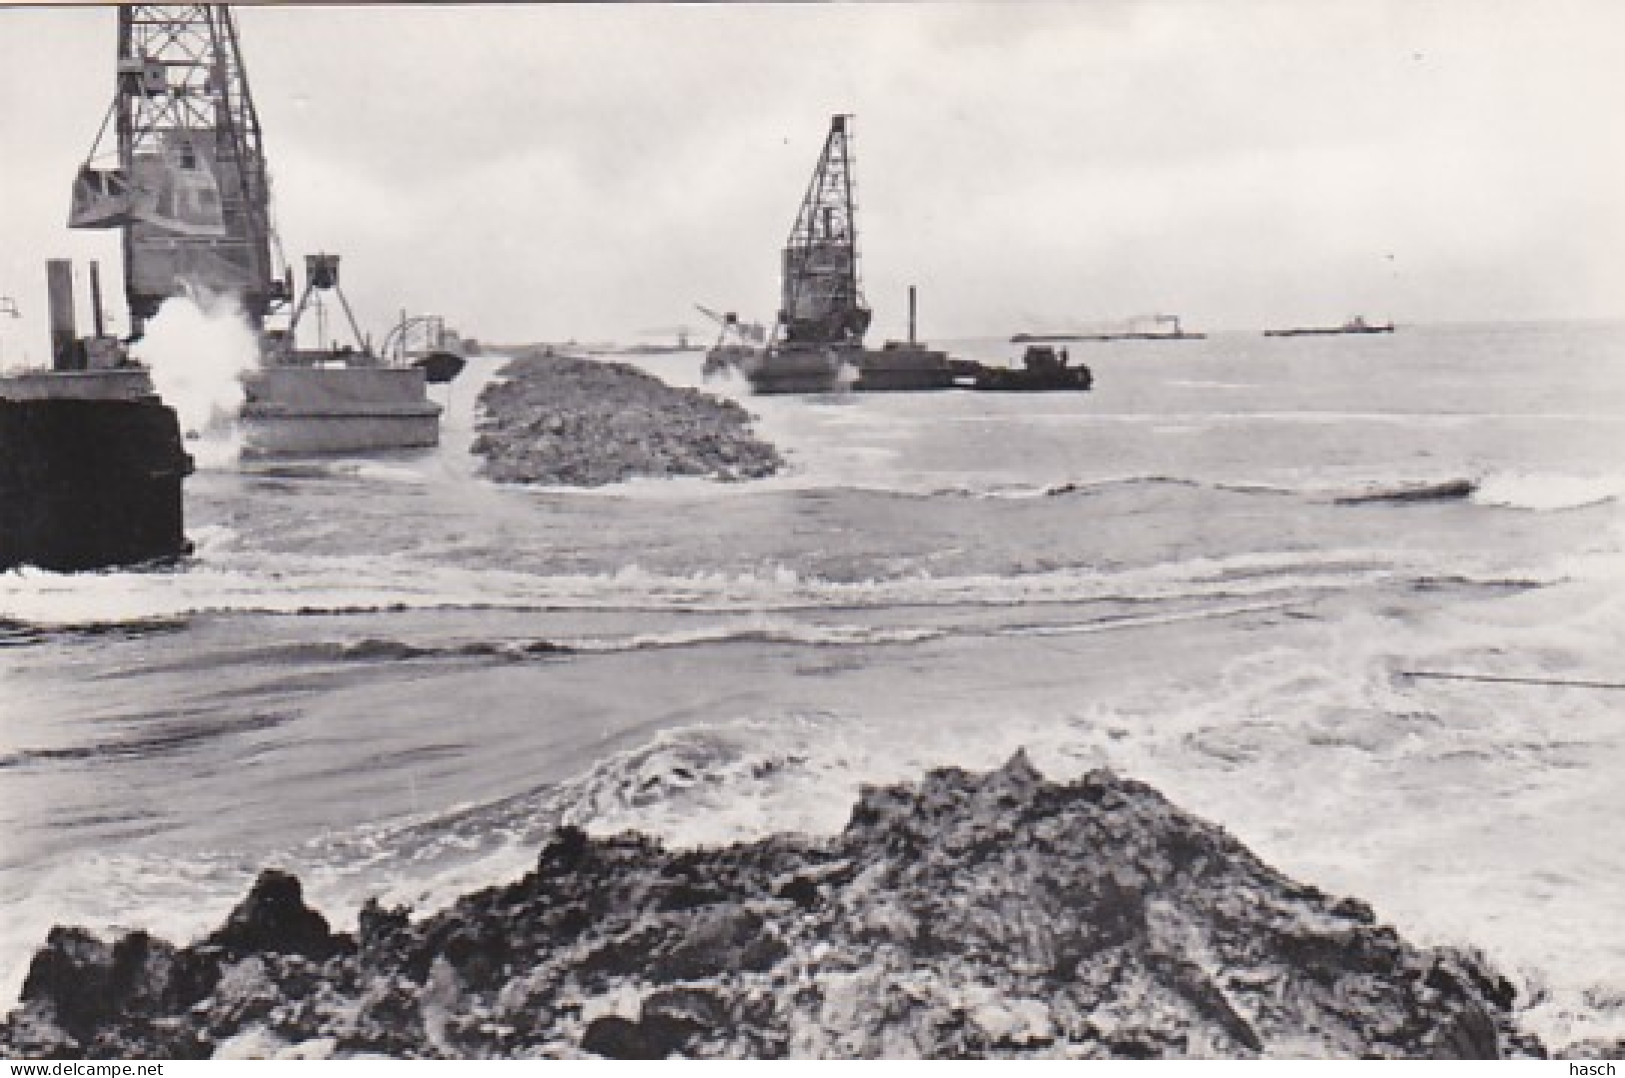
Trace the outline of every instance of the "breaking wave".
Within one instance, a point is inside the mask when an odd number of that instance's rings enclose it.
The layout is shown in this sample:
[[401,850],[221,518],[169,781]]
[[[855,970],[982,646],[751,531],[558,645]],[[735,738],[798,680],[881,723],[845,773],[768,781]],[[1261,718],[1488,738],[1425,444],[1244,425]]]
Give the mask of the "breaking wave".
[[1162,487],[1250,496],[1295,497],[1315,502],[1372,500],[1416,500],[1467,496],[1477,487],[1476,481],[1468,478],[1418,479],[1390,478],[1358,484],[1322,479],[1309,479],[1296,484],[1204,480],[1170,475],[1146,474],[1059,482],[1038,486],[1005,486],[980,489],[961,487],[941,488],[930,493],[935,496],[1015,500],[1099,495],[1111,491]]
[[1015,574],[930,575],[922,572],[852,581],[828,579],[781,566],[754,571],[670,574],[629,566],[612,573],[549,575],[508,570],[450,567],[404,557],[284,556],[263,564],[248,556],[166,573],[115,572],[73,575],[26,569],[0,578],[0,619],[12,625],[61,626],[147,622],[218,613],[325,614],[436,609],[662,611],[712,613],[884,607],[1004,606],[1104,600],[1249,597],[1303,589],[1319,591],[1390,580],[1401,574],[1393,556],[1362,550],[1254,552],[1122,569],[1071,567]]
[[1616,501],[1625,490],[1625,480],[1617,476],[1568,476],[1525,474],[1499,474],[1486,477],[1474,492],[1473,500],[1480,505],[1545,512],[1560,511],[1583,508]]
[[218,668],[222,663],[287,666],[334,663],[388,664],[427,661],[489,660],[497,662],[528,662],[580,655],[609,654],[727,644],[784,644],[822,647],[911,644],[944,637],[948,631],[934,628],[897,628],[802,623],[782,618],[751,618],[743,622],[731,621],[672,631],[627,634],[466,640],[437,643],[383,637],[296,643],[235,650],[225,656],[207,654],[148,665],[145,669],[181,670]]

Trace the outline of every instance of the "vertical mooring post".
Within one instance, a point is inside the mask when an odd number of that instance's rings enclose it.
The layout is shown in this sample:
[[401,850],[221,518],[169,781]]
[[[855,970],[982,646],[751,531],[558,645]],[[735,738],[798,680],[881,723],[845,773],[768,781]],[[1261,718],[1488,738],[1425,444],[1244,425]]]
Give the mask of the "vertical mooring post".
[[908,291],[908,342],[911,346],[916,343],[916,286],[910,285]]
[[72,263],[66,259],[52,259],[47,261],[47,283],[53,369],[60,371],[80,370],[84,368],[84,359],[78,346],[73,296]]
[[105,328],[99,264],[96,260],[92,260],[89,264],[89,276],[91,292],[94,334],[97,339],[102,338],[105,334]]

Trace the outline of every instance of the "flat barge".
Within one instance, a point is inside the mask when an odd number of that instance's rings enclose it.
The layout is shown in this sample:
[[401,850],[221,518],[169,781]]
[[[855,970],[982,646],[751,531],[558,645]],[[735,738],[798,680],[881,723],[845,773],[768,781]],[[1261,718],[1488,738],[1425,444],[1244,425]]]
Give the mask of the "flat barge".
[[1137,331],[1116,333],[1075,333],[1041,334],[1017,333],[1010,338],[1010,343],[1063,343],[1133,341],[1173,341],[1206,339],[1206,333],[1181,331],[1175,332]]

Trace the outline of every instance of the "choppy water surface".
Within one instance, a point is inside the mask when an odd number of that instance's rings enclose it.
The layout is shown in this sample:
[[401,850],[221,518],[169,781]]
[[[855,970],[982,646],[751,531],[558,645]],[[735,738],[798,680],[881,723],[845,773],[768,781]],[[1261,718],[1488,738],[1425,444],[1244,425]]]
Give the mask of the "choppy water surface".
[[[1359,894],[1418,941],[1476,943],[1536,992],[1531,1022],[1555,1039],[1625,1031],[1625,847],[1607,840],[1625,803],[1625,690],[1413,677],[1424,672],[1625,684],[1625,327],[1597,325],[1405,328],[1391,337],[1208,340],[1072,346],[1097,374],[1090,395],[931,394],[745,399],[793,465],[787,475],[758,483],[638,482],[594,492],[501,488],[476,480],[467,453],[473,396],[496,362],[482,359],[451,390],[442,448],[390,459],[260,463],[199,473],[188,485],[188,525],[198,556],[173,572],[0,576],[0,966],[8,999],[49,924],[140,925],[183,938],[217,922],[264,863],[293,868],[341,925],[368,894],[430,906],[461,889],[518,874],[559,819],[695,842],[840,827],[859,783],[907,778],[932,765],[993,766],[1021,745],[1055,778],[1104,763],[1154,783],[1179,803],[1224,824],[1272,863],[1328,889]],[[1426,501],[1350,500],[1460,478],[1479,484],[1472,497]],[[698,354],[640,360],[671,382],[698,384]],[[1015,348],[969,340],[956,353],[990,360]]]

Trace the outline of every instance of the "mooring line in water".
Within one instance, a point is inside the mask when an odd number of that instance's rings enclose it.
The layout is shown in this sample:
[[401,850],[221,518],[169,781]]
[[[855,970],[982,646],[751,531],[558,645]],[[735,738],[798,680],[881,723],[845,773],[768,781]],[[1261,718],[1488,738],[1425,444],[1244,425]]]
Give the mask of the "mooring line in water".
[[1401,676],[1416,678],[1549,686],[1625,690],[1625,683],[1600,681],[1563,679],[1422,671],[1398,671]]

